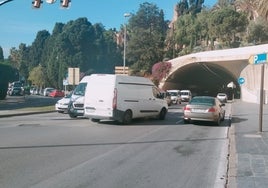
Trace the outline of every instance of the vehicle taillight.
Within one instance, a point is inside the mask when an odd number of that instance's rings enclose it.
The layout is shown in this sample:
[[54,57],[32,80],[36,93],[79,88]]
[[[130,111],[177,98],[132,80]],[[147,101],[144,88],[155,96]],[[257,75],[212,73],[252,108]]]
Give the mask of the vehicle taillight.
[[117,90],[115,87],[114,91],[113,104],[113,109],[116,109],[117,107]]
[[212,107],[208,109],[208,112],[216,112],[216,109]]
[[188,106],[186,106],[182,109],[185,111],[190,111],[192,109]]

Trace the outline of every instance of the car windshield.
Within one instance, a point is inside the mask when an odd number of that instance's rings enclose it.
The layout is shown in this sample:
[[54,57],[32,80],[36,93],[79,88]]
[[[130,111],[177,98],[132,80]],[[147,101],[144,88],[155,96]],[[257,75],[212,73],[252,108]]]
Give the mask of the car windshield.
[[190,102],[190,104],[207,105],[214,105],[215,104],[215,100],[212,98],[206,98],[196,97],[198,98],[193,98]]
[[18,82],[15,82],[13,86],[14,87],[22,87],[22,83]]
[[85,91],[87,84],[88,83],[79,83],[79,84],[75,89],[73,93],[74,95],[78,95],[83,96],[85,95]]

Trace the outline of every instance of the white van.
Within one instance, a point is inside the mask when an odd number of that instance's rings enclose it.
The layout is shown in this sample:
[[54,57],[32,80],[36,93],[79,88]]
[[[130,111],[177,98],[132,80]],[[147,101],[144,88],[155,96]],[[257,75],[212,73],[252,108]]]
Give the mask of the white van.
[[97,122],[104,119],[108,119],[117,121],[124,124],[130,124],[133,118],[148,117],[153,117],[155,116],[162,120],[165,119],[166,114],[168,110],[168,106],[166,101],[158,88],[153,84],[151,80],[143,77],[129,76],[124,75],[102,74],[92,74],[87,86],[85,96],[84,106],[85,110],[85,116],[91,118],[91,120]]
[[192,98],[192,94],[190,90],[182,90],[180,91],[181,99],[183,102],[189,102]]
[[86,88],[90,78],[90,76],[86,76],[82,78],[82,79],[79,83],[79,85],[77,85],[72,94],[70,100],[68,107],[68,113],[71,118],[75,118],[78,116],[84,116],[84,97]]
[[168,90],[166,91],[170,94],[172,103],[175,104],[179,104],[177,103],[181,104],[181,101],[180,90]]

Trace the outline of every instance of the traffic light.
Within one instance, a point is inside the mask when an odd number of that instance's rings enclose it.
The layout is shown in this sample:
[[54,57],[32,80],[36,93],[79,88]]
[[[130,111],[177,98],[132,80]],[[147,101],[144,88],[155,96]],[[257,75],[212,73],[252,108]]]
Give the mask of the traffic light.
[[68,8],[71,1],[72,0],[61,0],[61,7],[66,8]]
[[41,0],[34,0],[32,3],[34,8],[40,8],[42,3],[44,2]]
[[45,1],[49,4],[52,4],[56,2],[56,0],[47,0]]

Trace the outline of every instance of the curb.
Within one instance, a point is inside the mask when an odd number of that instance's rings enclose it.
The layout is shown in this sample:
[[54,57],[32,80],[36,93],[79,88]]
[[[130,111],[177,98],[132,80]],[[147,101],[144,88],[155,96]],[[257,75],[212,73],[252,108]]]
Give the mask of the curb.
[[13,113],[7,114],[2,114],[1,113],[0,118],[8,117],[19,116],[30,115],[35,114],[50,113],[56,112],[57,111],[53,111],[49,110],[51,111],[37,111],[25,112],[17,113],[13,111]]
[[237,158],[236,147],[235,134],[235,130],[234,126],[231,125],[228,136],[230,141],[229,144],[229,156],[228,173],[228,177],[227,188],[237,188],[236,178],[237,176]]

